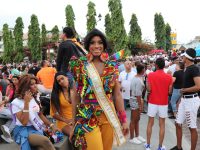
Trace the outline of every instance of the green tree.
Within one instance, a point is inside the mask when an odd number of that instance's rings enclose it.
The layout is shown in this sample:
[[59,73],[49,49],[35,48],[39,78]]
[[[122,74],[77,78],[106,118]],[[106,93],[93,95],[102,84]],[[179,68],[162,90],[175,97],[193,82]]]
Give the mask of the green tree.
[[31,17],[31,21],[29,26],[28,29],[29,27],[28,36],[28,46],[31,52],[31,59],[34,60],[40,60],[42,59],[42,55],[40,35],[40,30],[37,16],[36,15],[32,15]]
[[52,37],[51,41],[54,42],[58,42],[59,40],[59,30],[57,25],[55,26],[54,27],[51,32],[52,33]]
[[156,41],[155,44],[158,49],[162,49],[166,50],[166,36],[165,25],[163,17],[161,14],[156,13],[154,17],[154,22],[155,30],[154,28],[155,33],[155,37]]
[[172,48],[171,39],[171,35],[170,37],[171,33],[171,28],[169,24],[167,23],[165,28],[166,32],[166,50],[170,50]]
[[139,27],[137,20],[138,22],[136,15],[134,14],[132,14],[132,16],[131,20],[129,24],[130,26],[129,39],[128,43],[129,47],[131,50],[135,48],[137,44],[141,43],[142,41],[142,34],[140,26]]
[[[15,39],[13,35],[14,34],[10,29],[9,33],[10,45],[10,51],[11,53],[10,52],[12,58],[13,54],[15,54],[16,53],[15,48]],[[15,57],[16,57],[16,56],[15,55]],[[12,60],[12,59],[11,58],[11,60]],[[15,62],[15,59],[14,60]]]
[[14,28],[14,33],[15,43],[15,47],[16,55],[14,59],[15,62],[20,62],[22,61],[24,57],[23,42],[23,31],[24,25],[21,17],[18,17],[16,20],[16,24]]
[[95,4],[94,3],[90,1],[88,4],[87,20],[87,32],[89,32],[93,29],[95,28],[96,24],[96,17],[95,19],[96,15]]
[[109,14],[106,14],[105,19],[105,26],[104,24],[105,28],[105,32],[108,39],[108,40],[112,40],[112,25],[111,18]]
[[119,51],[121,49],[125,49],[127,46],[127,36],[126,31],[124,25],[124,20],[122,12],[122,7],[121,0],[109,0],[108,5],[109,9],[111,13],[111,19],[113,32],[112,30],[112,36],[114,43],[114,49],[115,51]]
[[74,24],[75,19],[75,15],[73,9],[71,5],[67,5],[66,10],[65,8],[66,22],[66,26],[71,27],[74,29],[75,32],[75,22]]
[[13,34],[11,33],[10,33],[8,24],[4,24],[3,27],[3,37],[4,49],[3,58],[3,62],[6,63],[11,62],[12,58],[11,60],[12,55],[11,57],[12,53],[13,43],[12,43],[10,34]]
[[41,45],[44,46],[46,45],[48,40],[47,37],[47,32],[45,24],[42,24],[42,25],[41,29],[42,27],[41,31],[42,29],[41,34]]

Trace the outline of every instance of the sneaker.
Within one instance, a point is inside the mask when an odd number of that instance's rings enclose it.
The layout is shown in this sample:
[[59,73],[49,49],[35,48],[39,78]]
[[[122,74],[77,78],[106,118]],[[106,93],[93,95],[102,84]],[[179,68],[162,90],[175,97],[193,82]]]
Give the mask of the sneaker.
[[10,143],[14,142],[13,139],[5,137],[4,135],[0,135],[2,136],[0,137],[8,143]]
[[8,127],[4,125],[3,126],[2,124],[1,129],[3,133],[4,137],[9,138],[11,138],[10,132]]
[[143,114],[147,114],[146,110],[145,112],[144,110],[142,113],[141,111],[141,116]]
[[182,149],[178,149],[178,146],[175,146],[169,150],[184,150],[181,148]]
[[166,147],[164,146],[159,146],[157,150],[166,150]]
[[145,149],[146,150],[152,150],[149,148],[151,148],[150,144],[145,143],[144,145]]
[[171,117],[167,117],[170,119],[176,119],[175,116],[169,116]]
[[135,138],[129,140],[130,143],[137,144],[141,144],[142,142],[135,137]]
[[143,143],[147,141],[143,138],[144,137],[139,136],[136,138]]

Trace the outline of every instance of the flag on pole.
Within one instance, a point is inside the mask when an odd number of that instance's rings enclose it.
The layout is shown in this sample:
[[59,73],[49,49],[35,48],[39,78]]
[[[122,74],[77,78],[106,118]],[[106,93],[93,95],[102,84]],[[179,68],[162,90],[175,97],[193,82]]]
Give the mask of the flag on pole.
[[124,53],[124,49],[123,49],[119,51],[110,56],[110,59],[113,60],[118,60],[123,58],[125,51]]

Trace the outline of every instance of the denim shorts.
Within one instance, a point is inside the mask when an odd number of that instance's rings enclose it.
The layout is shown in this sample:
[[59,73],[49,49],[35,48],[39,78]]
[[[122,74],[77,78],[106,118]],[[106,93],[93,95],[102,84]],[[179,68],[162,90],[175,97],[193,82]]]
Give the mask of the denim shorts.
[[139,105],[137,99],[132,99],[132,97],[129,101],[131,110],[135,110],[139,109]]
[[70,87],[71,89],[73,86],[73,81],[74,83],[73,78],[73,76],[71,72],[67,72],[66,74],[68,78]]
[[172,109],[173,112],[177,112],[177,110],[176,106],[177,102],[181,97],[180,89],[177,89],[173,88],[173,92],[171,97],[171,101],[170,101]]

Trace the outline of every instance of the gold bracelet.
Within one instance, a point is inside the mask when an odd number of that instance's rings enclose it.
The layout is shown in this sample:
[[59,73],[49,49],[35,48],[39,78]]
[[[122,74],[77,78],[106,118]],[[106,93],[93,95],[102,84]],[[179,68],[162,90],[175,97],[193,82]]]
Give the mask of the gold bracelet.
[[50,127],[51,129],[54,125],[52,122],[50,125]]

